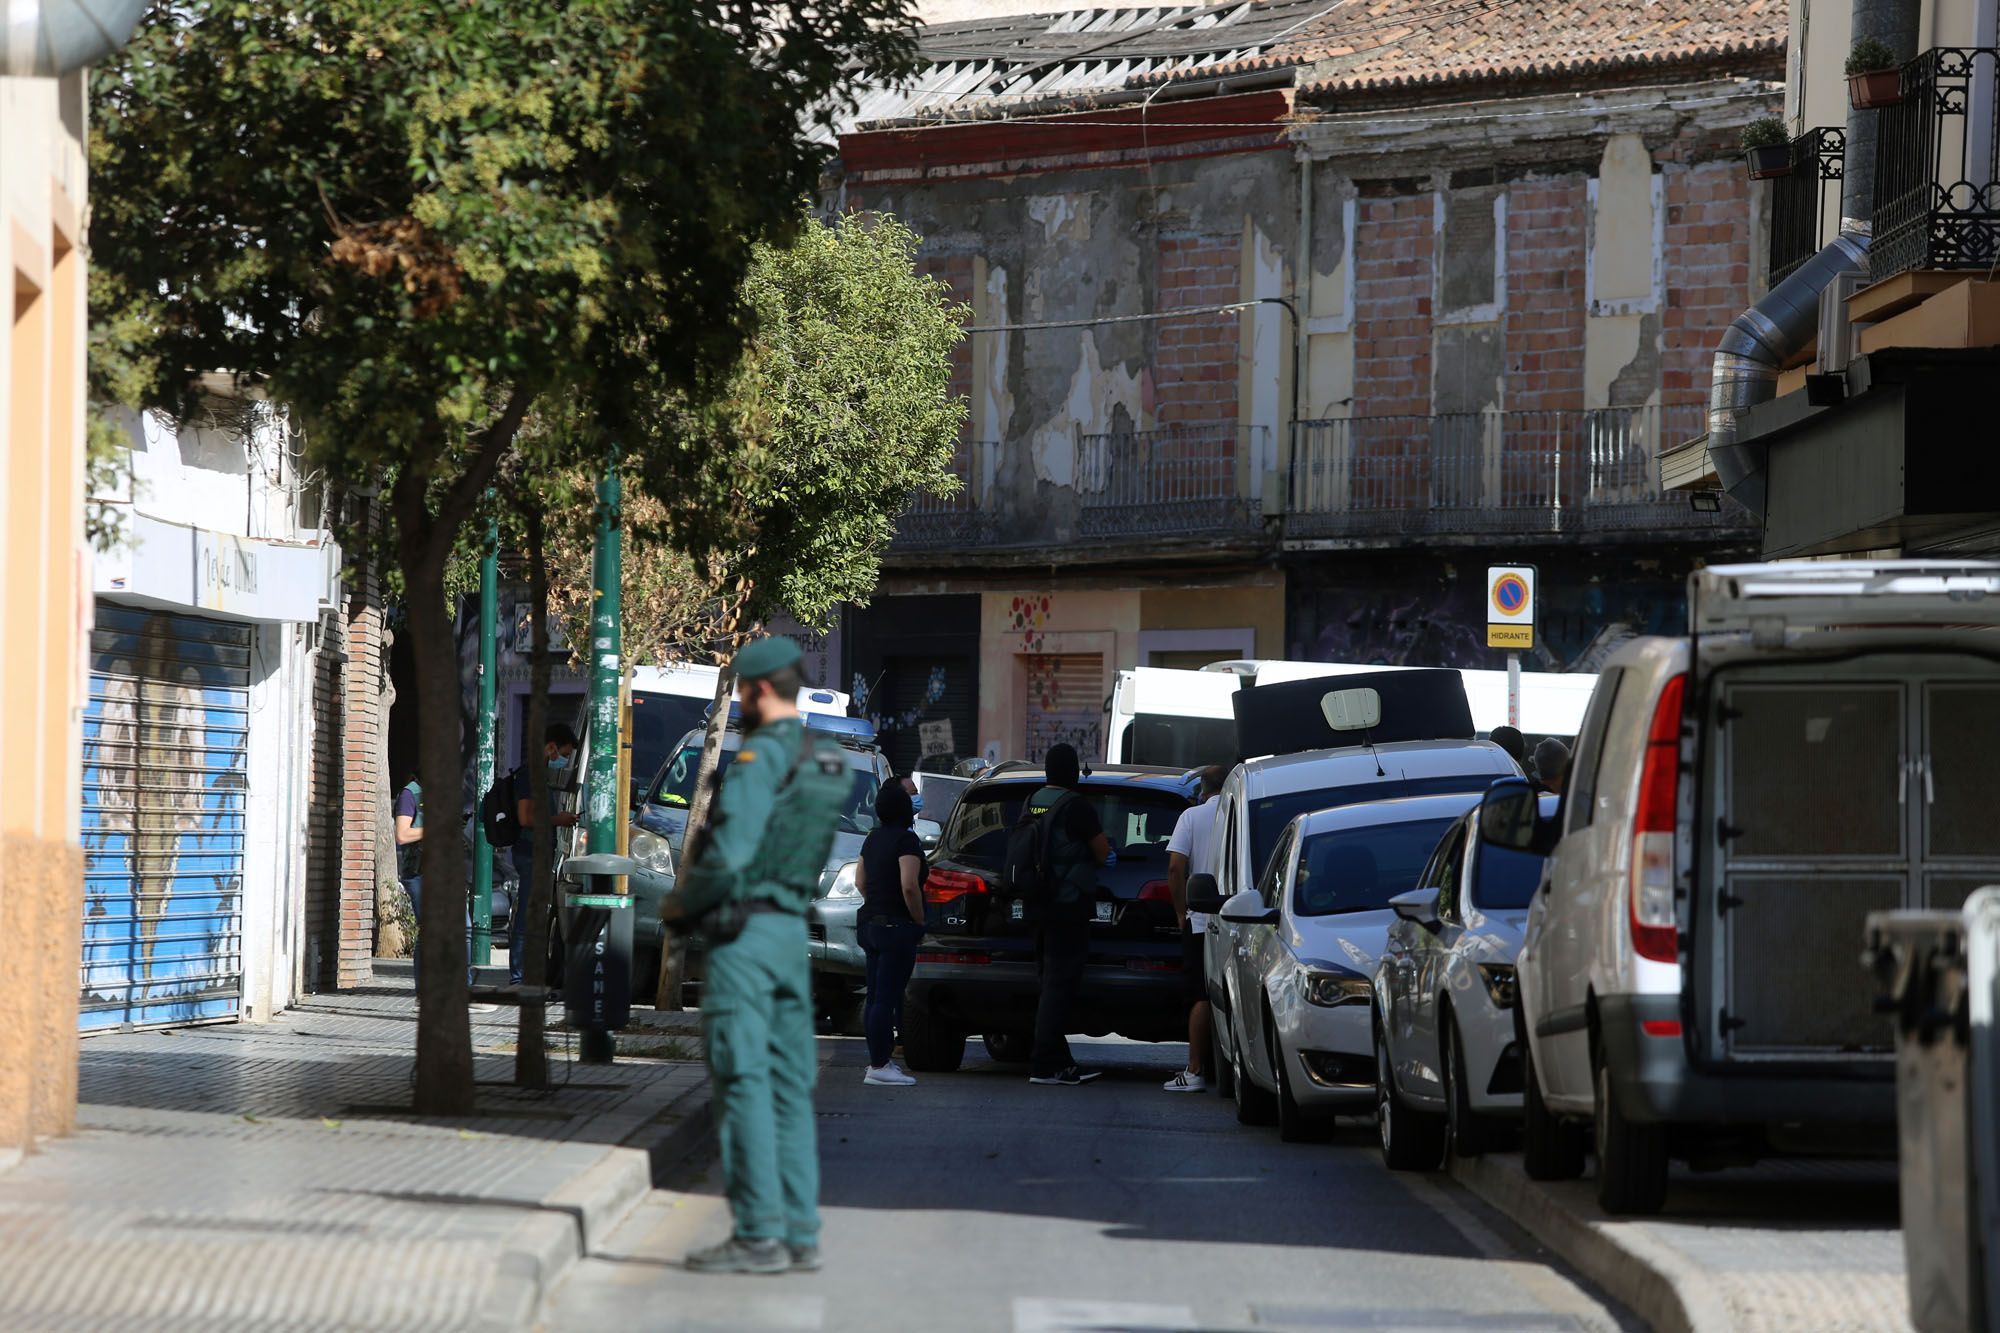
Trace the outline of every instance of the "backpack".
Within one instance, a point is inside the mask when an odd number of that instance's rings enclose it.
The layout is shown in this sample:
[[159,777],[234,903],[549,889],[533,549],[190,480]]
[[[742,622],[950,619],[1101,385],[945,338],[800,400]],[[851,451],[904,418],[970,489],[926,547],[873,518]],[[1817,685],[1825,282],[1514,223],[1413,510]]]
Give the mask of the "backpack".
[[1049,907],[1058,901],[1062,883],[1053,866],[1053,848],[1058,812],[1065,810],[1074,793],[1065,793],[1044,811],[1032,811],[1024,801],[1022,813],[1008,834],[1002,872],[1003,882],[1008,891],[1022,900],[1031,910]]
[[518,803],[515,793],[514,775],[511,771],[497,778],[482,798],[479,811],[479,818],[489,846],[496,848],[511,848],[519,839]]

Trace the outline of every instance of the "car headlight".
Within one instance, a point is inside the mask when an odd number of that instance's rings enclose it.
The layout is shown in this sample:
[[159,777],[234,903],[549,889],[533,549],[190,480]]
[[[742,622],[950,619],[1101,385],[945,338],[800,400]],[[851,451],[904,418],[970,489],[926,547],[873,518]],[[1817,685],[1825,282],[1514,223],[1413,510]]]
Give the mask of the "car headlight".
[[1496,1008],[1510,1009],[1516,1004],[1516,965],[1496,963],[1483,963],[1478,965],[1478,970],[1488,994]]
[[628,842],[628,854],[648,870],[660,875],[673,875],[674,869],[671,847],[666,839],[656,834],[635,828],[630,831]]
[[834,876],[825,896],[830,899],[846,899],[860,896],[860,892],[856,884],[857,861],[849,861],[841,866]]
[[1369,1003],[1373,994],[1370,979],[1357,973],[1321,971],[1316,970],[1306,973],[1306,998],[1312,1004],[1326,1008]]

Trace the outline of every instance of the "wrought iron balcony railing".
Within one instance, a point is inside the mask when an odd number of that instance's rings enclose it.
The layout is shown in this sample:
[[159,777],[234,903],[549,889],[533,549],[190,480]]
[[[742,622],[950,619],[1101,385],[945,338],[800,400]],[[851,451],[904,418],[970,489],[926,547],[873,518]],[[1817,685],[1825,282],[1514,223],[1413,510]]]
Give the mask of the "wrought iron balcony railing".
[[1769,283],[1775,286],[1831,240],[1839,225],[1840,183],[1843,179],[1845,132],[1840,127],[1811,128],[1790,142],[1790,172],[1771,181],[1771,225],[1769,243]]
[[1152,430],[1079,436],[1073,475],[1080,505],[1079,534],[1085,537],[1168,536],[1218,538],[1262,532],[1262,505],[1250,496],[1250,478],[1264,467],[1269,436],[1266,428],[1225,424],[1176,425]]
[[928,550],[991,545],[994,537],[993,516],[984,501],[990,492],[997,441],[973,441],[960,445],[951,466],[961,485],[949,496],[923,492],[914,495],[908,507],[898,520],[892,550]]
[[1729,500],[1719,513],[1695,512],[1686,496],[1663,492],[1658,478],[1658,451],[1702,432],[1704,407],[1687,405],[1580,411],[1505,411],[1427,416],[1373,417],[1299,422],[1293,434],[1285,531],[1286,538],[1477,535],[1543,536],[1585,534],[1725,535],[1750,526],[1747,516]]
[[1901,101],[1878,111],[1873,210],[1873,238],[1868,261],[1871,280],[1879,281],[1902,272],[1927,269],[1988,269],[2000,261],[2000,92],[2000,48],[1933,48],[1901,67]]

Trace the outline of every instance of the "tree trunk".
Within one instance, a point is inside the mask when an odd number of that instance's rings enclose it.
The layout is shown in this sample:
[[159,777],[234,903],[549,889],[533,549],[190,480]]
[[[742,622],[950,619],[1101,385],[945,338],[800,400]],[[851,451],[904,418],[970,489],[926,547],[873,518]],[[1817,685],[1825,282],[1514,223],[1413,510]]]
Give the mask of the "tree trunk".
[[520,1002],[515,1077],[516,1085],[544,1090],[549,1084],[546,1050],[546,1003],[540,999],[529,1000],[545,985],[552,895],[553,828],[548,818],[552,813],[547,765],[539,761],[548,712],[550,677],[547,626],[548,577],[543,516],[533,496],[522,490],[516,497],[527,502],[517,506],[525,527],[529,575],[532,655],[526,742],[532,802],[537,818],[530,831],[533,851],[530,884],[517,896],[516,911],[525,911],[522,970],[524,997]]
[[390,660],[395,635],[385,627],[381,642],[376,742],[369,756],[378,795],[377,803],[374,890],[377,949],[383,956],[413,955],[413,941],[404,938],[399,900],[403,899],[394,831],[393,805],[399,787],[389,766],[389,730],[387,724],[397,695],[387,665]]
[[418,936],[418,1017],[414,1110],[421,1115],[457,1116],[475,1109],[467,982],[467,866],[463,839],[456,835],[462,822],[464,778],[461,768],[459,673],[444,585],[444,558],[432,553],[434,531],[399,520],[398,540],[408,599],[408,621],[415,672],[420,747],[419,768],[425,829],[422,902]]
[[[713,707],[706,728],[694,792],[676,874],[684,875],[694,864],[707,837],[714,782],[727,725],[729,704],[736,685],[733,670],[725,664],[719,671]],[[670,927],[664,932],[656,1005],[660,1010],[680,1011],[684,982],[686,947],[684,935]]]

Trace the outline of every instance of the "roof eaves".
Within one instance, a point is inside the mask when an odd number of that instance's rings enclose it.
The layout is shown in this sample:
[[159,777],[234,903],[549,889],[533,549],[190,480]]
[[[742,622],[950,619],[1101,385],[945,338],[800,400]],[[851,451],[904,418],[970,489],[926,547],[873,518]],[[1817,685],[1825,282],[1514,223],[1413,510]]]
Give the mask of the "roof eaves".
[[1787,42],[1783,34],[1764,37],[1596,57],[1509,60],[1459,66],[1441,70],[1386,73],[1380,75],[1342,76],[1305,82],[1299,91],[1303,100],[1340,92],[1409,92],[1489,80],[1537,80],[1701,63],[1782,52]]

